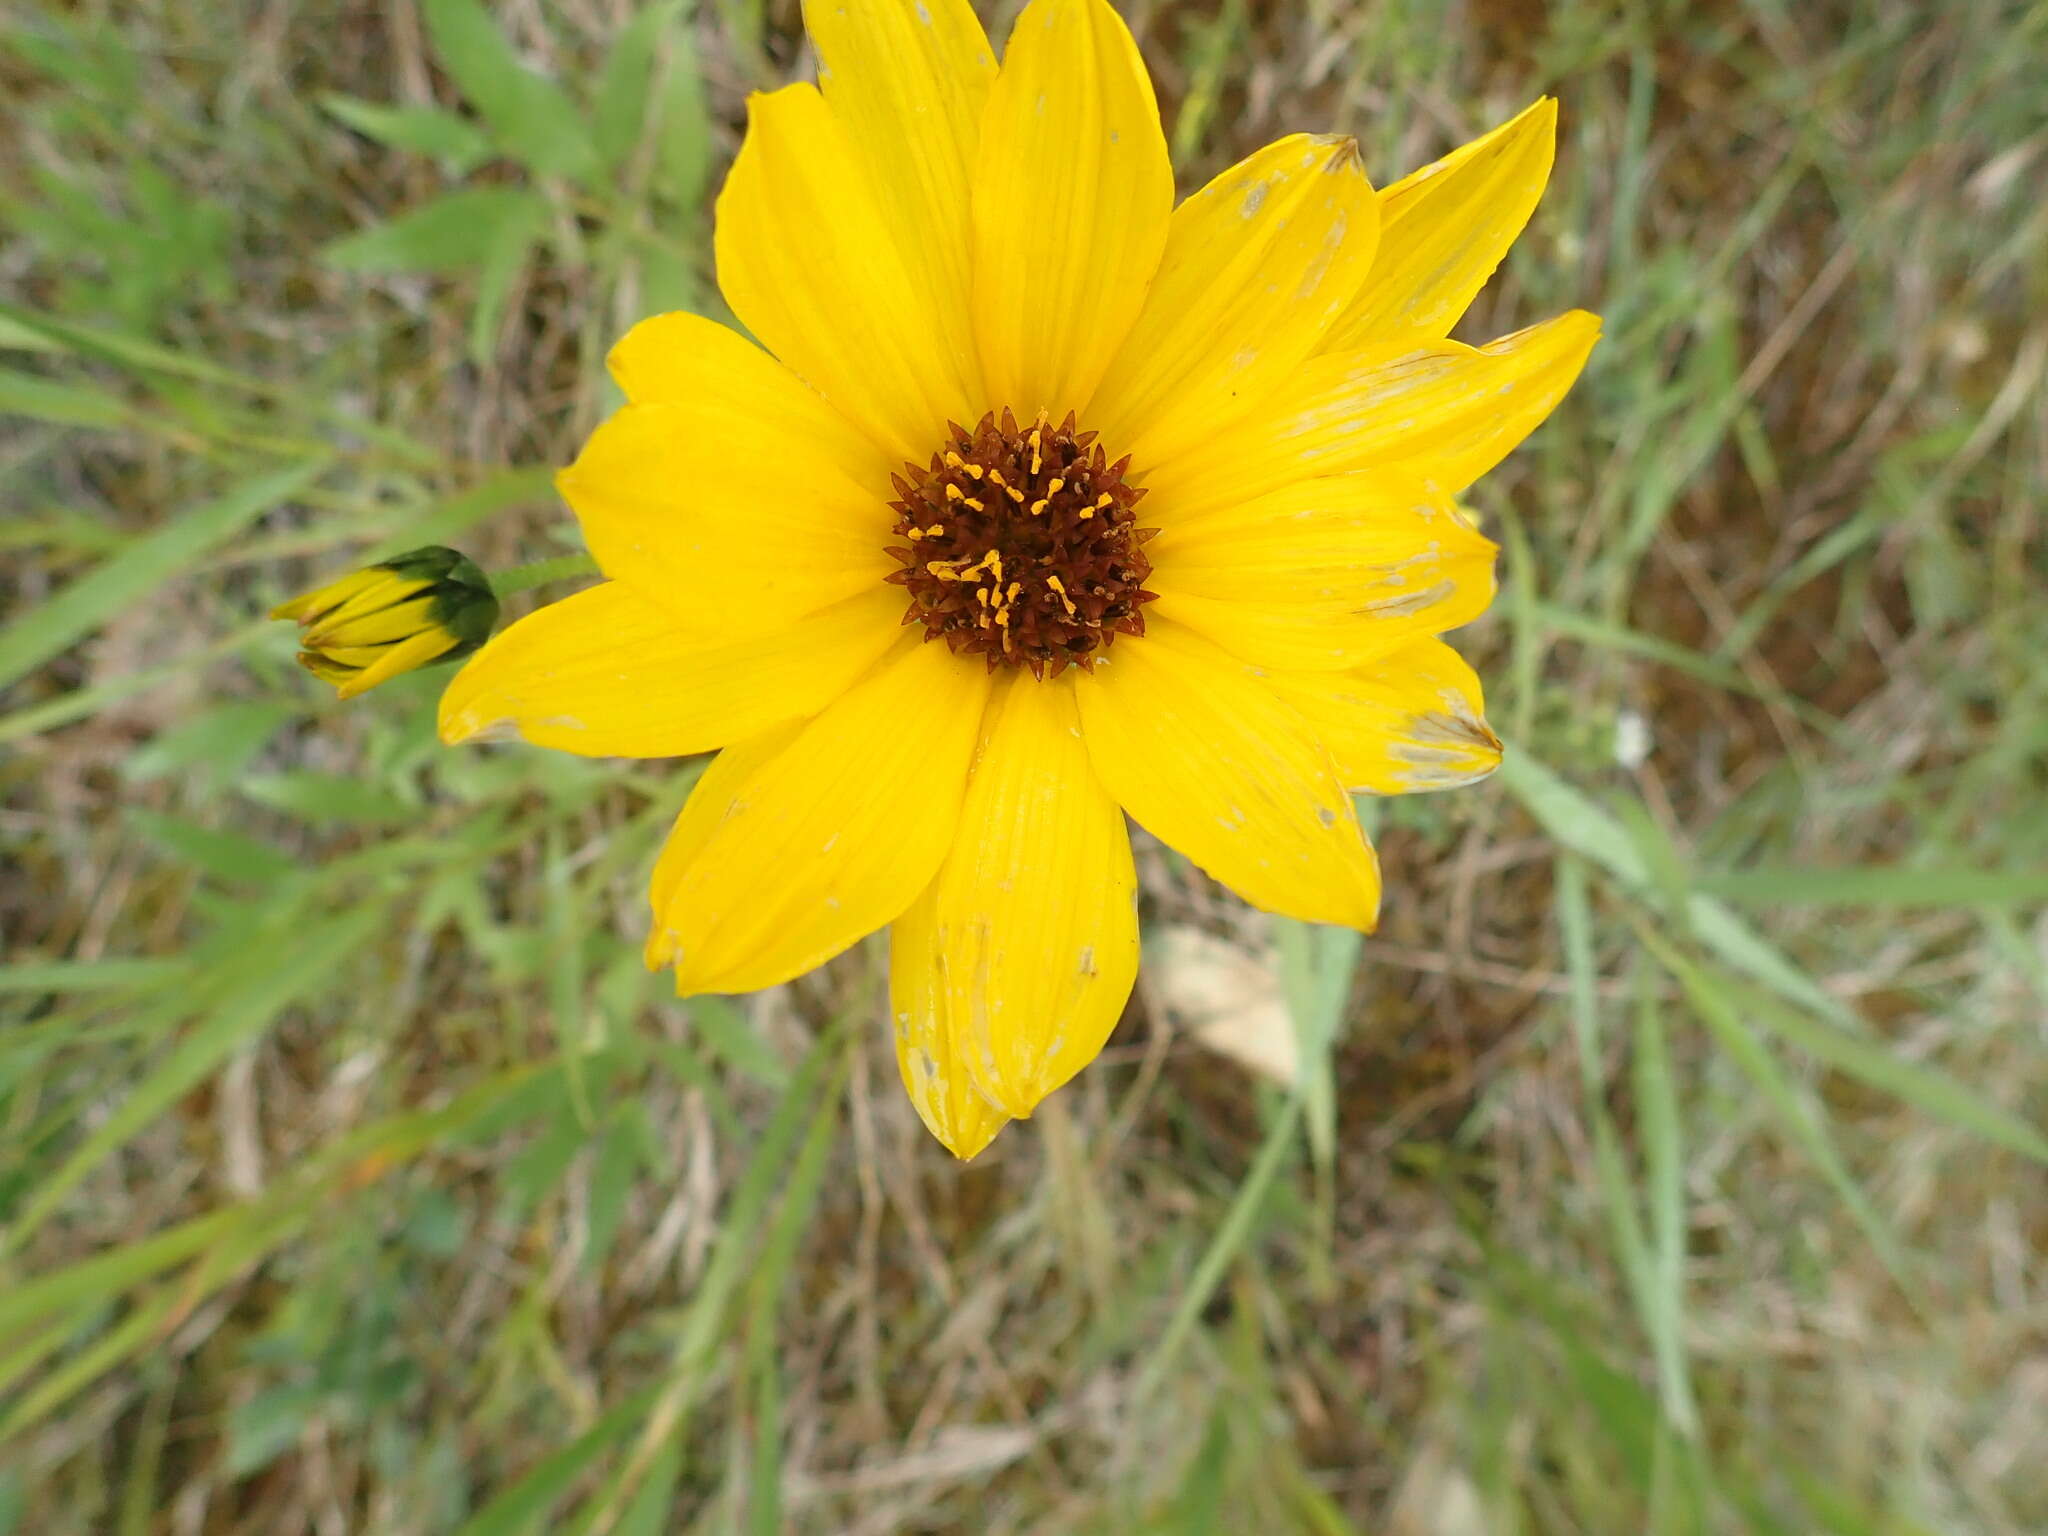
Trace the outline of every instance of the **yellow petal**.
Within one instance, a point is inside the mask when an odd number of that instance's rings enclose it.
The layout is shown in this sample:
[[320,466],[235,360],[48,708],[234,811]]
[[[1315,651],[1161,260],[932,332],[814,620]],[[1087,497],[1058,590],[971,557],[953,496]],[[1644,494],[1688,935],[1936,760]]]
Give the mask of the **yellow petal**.
[[1170,622],[1152,620],[1148,609],[1148,633],[1119,641],[1076,687],[1088,753],[1104,785],[1136,821],[1255,906],[1301,919],[1371,930],[1376,921],[1379,895],[1378,867],[1328,752],[1306,723],[1251,669]]
[[334,624],[382,610],[428,587],[433,583],[417,577],[406,577],[380,567],[370,567],[350,573],[315,592],[272,609],[271,618],[298,618],[312,636]]
[[270,610],[269,618],[307,621],[364,599],[367,606],[359,605],[353,611],[369,611],[396,601],[427,586],[427,582],[402,577],[381,567],[373,566],[352,571],[333,582],[279,604]]
[[1356,292],[1371,266],[1378,230],[1378,202],[1350,138],[1295,135],[1268,146],[1218,177],[1174,211],[1164,255],[1140,315],[1085,416],[1116,452],[1130,451],[1140,467],[1163,463],[1256,406],[1311,354]]
[[1124,24],[1105,0],[1033,0],[1015,23],[981,134],[973,204],[974,305],[991,406],[1012,408],[1024,420],[1045,409],[1057,419],[1085,405],[1138,314],[1166,241],[1173,200],[1172,173],[1153,92],[1140,56]]
[[1083,743],[1070,674],[1051,683],[1016,674],[997,685],[953,847],[936,880],[892,929],[892,1003],[905,1082],[929,1127],[948,1139],[925,1100],[960,1101],[957,1083],[943,1079],[964,1065],[980,1095],[1004,1115],[1022,1119],[1098,1054],[1121,1015],[1137,970],[1136,882],[1123,815],[1095,776]]
[[804,0],[804,24],[820,59],[820,90],[869,179],[918,291],[927,296],[939,328],[925,343],[957,358],[964,377],[975,378],[969,246],[971,171],[984,108],[997,68],[985,34],[967,0]]
[[1364,666],[1415,641],[1470,623],[1489,607],[1497,589],[1490,556],[1447,565],[1436,582],[1379,609],[1335,620],[1314,612],[1168,593],[1146,608],[1148,627],[1154,616],[1197,633],[1262,670],[1345,670]]
[[406,639],[433,625],[434,597],[419,597],[384,608],[351,616],[332,615],[307,628],[301,642],[331,651],[347,647],[380,646]]
[[1446,341],[1313,358],[1265,405],[1225,431],[1149,474],[1146,512],[1163,518],[1170,507],[1186,517],[1230,507],[1310,475],[1325,475],[1398,465],[1410,475],[1428,478],[1455,494],[1493,468],[1550,414],[1576,379],[1600,333],[1598,316],[1573,311],[1476,348]]
[[355,673],[337,688],[337,697],[342,700],[351,699],[402,673],[415,669],[439,657],[458,643],[455,636],[445,631],[435,629],[422,632],[383,649],[382,654],[363,670]]
[[1502,747],[1485,723],[1480,680],[1463,658],[1440,640],[1424,640],[1350,673],[1272,673],[1272,684],[1320,736],[1331,753],[1343,782],[1353,791],[1389,795],[1459,787],[1481,780],[1498,768]]
[[678,937],[664,926],[663,917],[682,874],[697,859],[722,822],[726,810],[750,778],[797,739],[806,722],[798,720],[783,723],[720,750],[703,771],[665,841],[651,874],[649,891],[652,920],[643,955],[648,969],[657,969],[673,961]]
[[580,521],[589,549],[606,575],[634,586],[669,610],[679,628],[695,638],[737,640],[765,634],[880,583],[895,565],[884,552],[893,522],[880,491],[849,479],[842,466],[802,436],[753,415],[706,400],[692,405],[628,405],[597,429],[574,464],[558,476],[558,486]]
[[901,464],[760,347],[725,326],[686,311],[648,317],[634,325],[609,353],[606,366],[631,403],[684,406],[718,418],[752,422],[802,440],[807,450],[832,463],[853,482],[871,488],[886,501],[890,475]]
[[940,974],[935,965],[922,962],[934,953],[933,918],[929,897],[921,897],[891,925],[891,999],[899,1074],[911,1102],[928,1130],[961,1161],[970,1160],[984,1150],[1010,1119],[989,1103],[976,1086],[965,1062],[965,1043],[955,1036],[952,1020],[940,1001]]
[[714,243],[720,288],[736,316],[764,345],[898,460],[926,460],[951,419],[972,419],[982,394],[968,359],[938,343],[944,333],[939,306],[902,253],[887,213],[845,131],[814,85],[800,84],[750,98],[749,129],[717,204]]
[[1321,671],[1359,668],[1414,642],[1469,623],[1489,607],[1497,589],[1494,566],[1497,549],[1490,541],[1444,528],[1440,539],[1370,573],[1348,602],[1328,592],[1330,566],[1325,555],[1312,549],[1306,558],[1290,567],[1284,538],[1272,540],[1254,556],[1248,549],[1245,592],[1256,589],[1257,599],[1175,590],[1155,574],[1151,584],[1161,593],[1145,614],[1191,629],[1261,669]]
[[388,644],[373,644],[362,646],[348,646],[322,645],[318,654],[326,660],[352,672],[368,666],[383,658],[389,648]]
[[358,667],[338,663],[333,659],[317,653],[301,651],[297,657],[298,664],[318,679],[339,689],[357,674]]
[[[1349,668],[1476,615],[1490,598],[1495,548],[1439,492],[1370,474],[1303,481],[1243,506],[1187,524],[1171,523],[1151,547],[1156,565],[1147,585],[1162,596],[1149,610],[1192,625],[1247,660],[1284,667]],[[1278,652],[1266,649],[1271,634],[1287,638]]]
[[534,745],[590,756],[669,757],[702,752],[750,737],[779,722],[820,712],[875,664],[900,634],[899,589],[879,585],[831,608],[750,640],[707,644],[685,637],[666,608],[622,583],[610,581],[541,608],[511,626],[470,659],[442,694],[439,719],[442,740],[451,744],[506,726]]
[[1382,235],[1377,259],[1358,297],[1325,341],[1327,350],[1351,350],[1401,338],[1425,339],[1446,336],[1498,266],[1526,224],[1546,185],[1554,153],[1556,102],[1544,97],[1503,125],[1389,187],[1381,197]]
[[680,993],[750,991],[800,975],[897,917],[933,879],[953,837],[988,690],[985,668],[938,645],[905,638],[895,654],[796,734],[787,746],[738,783],[693,793],[685,819],[698,811],[716,823],[674,879],[656,921],[658,944],[674,955]]
[[1158,577],[1185,589],[1187,575],[1198,569],[1210,573],[1206,580],[1226,580],[1239,564],[1295,566],[1324,556],[1354,565],[1365,556],[1394,558],[1443,534],[1466,538],[1478,537],[1453,511],[1450,499],[1430,483],[1406,474],[1342,474],[1300,478],[1257,497],[1191,510],[1163,502],[1155,515],[1149,499],[1144,504],[1145,513],[1155,516],[1160,532],[1146,547]]

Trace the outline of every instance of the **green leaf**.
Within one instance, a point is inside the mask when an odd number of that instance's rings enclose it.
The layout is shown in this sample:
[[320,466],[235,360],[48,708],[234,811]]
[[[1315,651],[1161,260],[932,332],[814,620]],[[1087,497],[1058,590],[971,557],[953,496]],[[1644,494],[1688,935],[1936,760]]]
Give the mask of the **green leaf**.
[[734,1003],[712,995],[692,998],[687,1005],[695,1031],[732,1068],[769,1087],[782,1088],[788,1083],[788,1071]]
[[565,1104],[559,1118],[505,1167],[499,1180],[514,1206],[523,1213],[532,1210],[561,1181],[575,1157],[591,1139],[591,1132]]
[[502,187],[481,187],[453,192],[385,223],[373,225],[327,246],[323,254],[329,264],[349,271],[460,273],[484,266],[509,243],[527,242],[548,215],[548,203],[536,192]]
[[601,1270],[616,1236],[626,1200],[645,1154],[651,1129],[639,1101],[630,1100],[617,1112],[604,1132],[591,1172],[587,1212],[587,1243],[582,1257],[586,1270]]
[[475,0],[424,0],[424,18],[438,60],[492,130],[500,147],[536,173],[586,180],[595,178],[600,160],[588,128],[567,94],[558,85],[524,67],[484,7]]
[[268,1465],[297,1442],[323,1397],[317,1388],[305,1385],[287,1385],[268,1388],[231,1407],[228,1414],[226,1470],[229,1477],[243,1477]]
[[175,578],[207,552],[312,483],[329,462],[324,456],[246,480],[222,497],[129,544],[123,552],[106,561],[0,631],[0,687],[4,687],[62,651],[126,607]]
[[411,820],[421,815],[418,808],[380,785],[353,778],[304,772],[248,778],[238,786],[239,792],[251,800],[310,822],[385,825]]
[[705,96],[701,68],[689,30],[678,26],[667,34],[670,45],[657,97],[658,109],[656,120],[658,182],[663,193],[684,208],[694,208],[703,196],[711,179],[715,159],[710,112]]
[[490,156],[490,140],[475,124],[453,113],[430,105],[387,105],[328,92],[319,99],[323,109],[350,128],[384,145],[440,158],[454,175],[461,176]]
[[249,699],[232,701],[194,714],[191,718],[143,744],[120,765],[121,775],[131,783],[141,783],[175,774],[188,787],[196,780],[211,789],[240,775],[251,759],[284,722],[300,713],[297,704],[277,700]]
[[481,259],[477,280],[475,305],[471,313],[467,348],[472,362],[482,367],[494,352],[512,289],[534,253],[539,225],[537,219],[510,219],[496,226]]
[[594,99],[593,138],[604,169],[615,171],[637,145],[645,128],[663,33],[675,25],[676,7],[672,0],[646,7],[618,33],[597,84]]
[[258,883],[274,880],[291,872],[296,865],[285,853],[248,835],[234,831],[202,827],[186,819],[132,807],[125,814],[129,825],[174,861],[184,863],[228,881]]

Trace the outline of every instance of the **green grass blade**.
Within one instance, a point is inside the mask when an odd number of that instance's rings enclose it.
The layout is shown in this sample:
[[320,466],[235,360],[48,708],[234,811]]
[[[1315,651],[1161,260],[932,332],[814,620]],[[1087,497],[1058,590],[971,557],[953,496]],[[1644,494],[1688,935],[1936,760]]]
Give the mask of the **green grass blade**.
[[132,988],[163,980],[185,968],[182,962],[174,959],[118,958],[92,961],[20,961],[0,970],[0,994],[13,993],[59,994]]
[[459,1528],[456,1536],[518,1536],[532,1529],[573,1486],[578,1478],[604,1454],[627,1441],[655,1403],[661,1388],[657,1382],[633,1393],[602,1414],[595,1423],[567,1445],[545,1457],[509,1488],[505,1489]]
[[1685,1348],[1685,1270],[1688,1236],[1684,1184],[1685,1159],[1679,1100],[1668,1055],[1660,1002],[1646,988],[1638,1006],[1634,1048],[1635,1098],[1647,1168],[1651,1243],[1648,1320],[1664,1412],[1674,1429],[1689,1440],[1698,1434],[1699,1423]]
[[2048,900],[2048,871],[2036,869],[1989,869],[1866,866],[1851,868],[1767,867],[1697,873],[1698,888],[1736,903],[1758,905],[1814,905],[1896,909],[2025,904]]
[[1781,1124],[1808,1155],[1842,1201],[1907,1299],[1924,1312],[1926,1307],[1918,1277],[1894,1231],[1861,1188],[1836,1147],[1824,1112],[1798,1089],[1732,1003],[1728,991],[1643,924],[1636,923],[1637,936],[1681,986],[1698,1017],[1726,1053],[1763,1094]]
[[1147,1402],[1161,1385],[1229,1267],[1250,1236],[1255,1221],[1293,1147],[1302,1117],[1303,1102],[1298,1093],[1287,1098],[1229,1209],[1196,1266],[1154,1348],[1142,1366],[1132,1393],[1135,1402]]
[[0,1287],[0,1339],[39,1320],[74,1307],[100,1305],[225,1238],[249,1214],[244,1208],[229,1208],[201,1216],[167,1230],[38,1277]]
[[384,921],[385,913],[374,907],[328,916],[295,946],[280,953],[259,944],[236,988],[222,997],[214,1011],[134,1090],[36,1190],[5,1234],[4,1247],[17,1248],[56,1210],[70,1191],[109,1155],[225,1061],[230,1054],[267,1027],[282,1010],[314,990],[331,983],[338,968]]
[[12,683],[197,562],[199,558],[268,511],[310,486],[326,467],[328,459],[317,458],[248,479],[214,501],[141,538],[0,631],[0,688]]
[[1574,1036],[1579,1060],[1583,1103],[1592,1131],[1594,1162],[1616,1260],[1647,1336],[1654,1341],[1658,1330],[1658,1302],[1648,1240],[1644,1234],[1637,1193],[1613,1119],[1606,1104],[1604,1027],[1598,997],[1588,884],[1584,864],[1568,854],[1557,861],[1556,906],[1567,974]]
[[[1621,822],[1528,753],[1510,748],[1496,776],[1556,841],[1589,860],[1638,894],[1652,897],[1660,892],[1655,873]],[[1803,1007],[1844,1023],[1851,1021],[1845,1008],[1816,984],[1809,975],[1712,897],[1693,893],[1681,913],[1701,942],[1732,966]]]
[[125,401],[103,390],[87,385],[66,383],[15,369],[0,367],[0,416],[17,416],[50,424],[103,430],[118,428],[131,419],[131,409]]
[[1948,1074],[1909,1060],[1879,1044],[1847,1034],[1813,1020],[1769,996],[1731,981],[1727,987],[1768,1027],[1792,1045],[1832,1067],[1929,1114],[2037,1162],[2048,1163],[2048,1136],[2016,1115],[2003,1110]]
[[749,1463],[748,1527],[753,1536],[775,1536],[783,1529],[781,1380],[776,1349],[779,1305],[802,1237],[815,1208],[835,1130],[834,1091],[814,1115],[752,1282],[753,1298],[747,1372],[752,1384],[751,1413],[756,1431]]
[[[558,1501],[575,1477],[605,1449],[633,1438],[633,1447],[609,1482],[568,1530],[602,1532],[682,1429],[687,1404],[702,1384],[702,1369],[725,1332],[729,1307],[754,1258],[767,1211],[807,1111],[812,1110],[827,1063],[839,1054],[843,1034],[836,1029],[827,1032],[813,1047],[778,1104],[721,1219],[713,1254],[677,1328],[677,1342],[664,1380],[635,1395],[623,1425],[613,1425],[613,1412],[604,1416],[608,1432],[599,1444],[577,1442],[575,1463],[564,1472],[552,1458],[505,1489],[457,1532],[457,1536],[514,1536]],[[828,1119],[835,1109],[829,1098],[815,1110],[813,1122]]]
[[1353,975],[1364,937],[1354,930],[1274,918],[1273,927],[1283,982],[1296,1039],[1301,1091],[1311,1150],[1319,1167],[1327,1169],[1335,1158],[1336,1128],[1333,1056],[1348,1002]]
[[266,393],[274,386],[225,368],[187,350],[171,348],[125,333],[87,325],[71,317],[45,313],[0,301],[0,320],[40,341],[47,350],[84,355],[119,366],[139,376],[167,375],[252,393]]

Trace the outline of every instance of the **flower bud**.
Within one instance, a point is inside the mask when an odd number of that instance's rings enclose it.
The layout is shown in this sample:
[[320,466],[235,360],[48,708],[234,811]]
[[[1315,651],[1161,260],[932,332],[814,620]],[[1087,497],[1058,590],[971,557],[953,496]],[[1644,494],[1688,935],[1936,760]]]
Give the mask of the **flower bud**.
[[357,571],[271,609],[271,618],[296,620],[301,627],[299,662],[308,672],[335,686],[339,699],[352,698],[403,672],[471,654],[488,638],[498,619],[499,603],[483,571],[455,549],[429,545]]

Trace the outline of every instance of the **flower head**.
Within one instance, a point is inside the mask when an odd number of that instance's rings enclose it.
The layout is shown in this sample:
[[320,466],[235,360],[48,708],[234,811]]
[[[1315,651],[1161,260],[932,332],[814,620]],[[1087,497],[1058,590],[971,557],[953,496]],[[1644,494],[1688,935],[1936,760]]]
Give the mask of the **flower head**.
[[1476,349],[1445,338],[1530,215],[1550,168],[1555,107],[1547,101],[1382,193],[1369,183],[1350,138],[1296,135],[1263,148],[1178,205],[1152,90],[1132,39],[1106,0],[1031,0],[998,66],[967,0],[807,0],[822,78],[752,98],[749,131],[717,206],[720,290],[760,346],[694,315],[662,315],[633,328],[609,359],[627,400],[559,480],[608,581],[520,621],[473,660],[443,696],[442,735],[453,742],[509,722],[531,742],[589,754],[663,756],[717,749],[653,872],[649,963],[674,966],[680,991],[744,991],[781,982],[890,925],[894,1033],[904,1083],[927,1126],[968,1158],[1096,1056],[1121,1013],[1139,960],[1128,816],[1257,906],[1312,921],[1372,927],[1380,878],[1349,797],[1466,784],[1498,762],[1475,676],[1438,638],[1491,601],[1494,552],[1455,499],[1547,415],[1581,369],[1599,322],[1577,311]]
[[301,626],[299,662],[308,671],[336,688],[339,699],[350,699],[402,673],[474,652],[489,636],[498,619],[499,603],[484,573],[465,556],[444,546],[427,546],[356,571],[271,609],[271,618],[296,620]]

